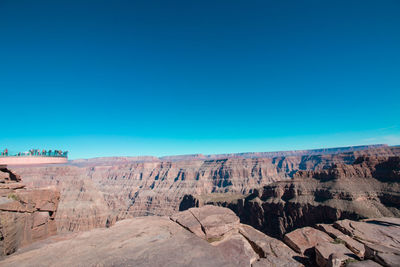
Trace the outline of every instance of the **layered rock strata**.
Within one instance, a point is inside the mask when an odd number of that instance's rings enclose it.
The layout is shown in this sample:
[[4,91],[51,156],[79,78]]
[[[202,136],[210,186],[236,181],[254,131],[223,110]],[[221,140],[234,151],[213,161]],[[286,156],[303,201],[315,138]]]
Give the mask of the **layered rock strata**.
[[219,193],[233,197],[241,197],[245,194],[252,193],[254,188],[259,188],[277,181],[286,181],[291,180],[294,174],[300,170],[323,170],[329,168],[332,164],[351,163],[360,155],[377,156],[386,156],[400,155],[400,148],[383,146],[366,150],[361,150],[337,154],[338,150],[329,150],[329,154],[311,155],[265,158],[242,158],[236,157],[214,160],[192,160],[168,162],[162,161],[152,158],[125,158],[103,158],[72,163],[78,165],[27,167],[15,169],[23,176],[26,185],[38,187],[53,185],[58,187],[61,192],[61,198],[56,220],[58,230],[62,232],[87,230],[97,227],[103,227],[111,225],[121,219],[147,215],[171,215],[178,211],[182,198],[187,194],[203,195],[213,193]]
[[285,233],[301,227],[314,225],[318,223],[332,223],[337,220],[346,219],[358,220],[365,218],[383,217],[387,216],[400,217],[400,157],[359,157],[353,165],[337,164],[328,170],[312,171],[300,171],[296,173],[293,180],[276,182],[255,191],[246,197],[213,195],[186,196],[180,205],[182,210],[191,206],[201,206],[207,204],[213,204],[231,208],[240,217],[242,222],[250,225],[272,236],[282,237]]
[[43,239],[55,234],[57,231],[54,219],[55,218],[60,196],[58,191],[54,188],[31,189],[27,188],[21,181],[20,177],[4,167],[0,169],[0,257],[15,252],[18,248],[39,240]]

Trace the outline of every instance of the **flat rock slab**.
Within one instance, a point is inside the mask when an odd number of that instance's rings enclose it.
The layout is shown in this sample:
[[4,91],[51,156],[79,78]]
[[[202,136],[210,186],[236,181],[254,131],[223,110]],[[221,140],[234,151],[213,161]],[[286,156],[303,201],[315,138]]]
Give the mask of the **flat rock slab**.
[[174,221],[175,221],[192,232],[198,236],[207,240],[210,242],[219,241],[223,236],[225,234],[233,230],[238,228],[240,224],[240,220],[233,211],[229,209],[221,207],[209,205],[206,205],[200,208],[192,208],[183,212],[178,213],[170,217]]
[[206,234],[206,238],[209,240],[220,239],[223,235],[232,230],[239,227],[240,220],[232,210],[226,208],[210,205],[206,205],[200,208],[189,209],[198,220],[202,226]]
[[226,260],[220,251],[202,239],[197,237],[166,217],[141,217],[117,222],[115,226],[105,229],[97,229],[81,233],[69,239],[29,249],[24,249],[24,253],[13,255],[0,262],[0,266],[16,266],[20,267],[37,266],[64,266],[68,267],[75,266],[236,266],[231,262]]
[[365,250],[364,244],[361,243],[355,240],[349,236],[340,231],[329,224],[318,224],[317,223],[316,228],[326,233],[337,241],[344,243],[348,249],[349,249],[361,259],[363,259],[364,258]]
[[268,236],[248,225],[241,224],[239,232],[250,242],[255,250],[257,250],[260,258],[258,261],[253,263],[253,266],[303,266],[298,262],[294,258],[299,255],[286,245],[286,244],[279,240]]
[[330,224],[317,224],[316,227],[317,229],[322,231],[326,233],[333,238],[338,238],[340,236],[345,235],[341,231],[335,228]]
[[311,227],[305,227],[293,231],[285,235],[284,242],[295,251],[304,255],[306,251],[314,247],[319,243],[332,242],[333,240],[329,235],[323,232]]
[[335,222],[334,225],[337,228],[348,235],[356,239],[362,243],[367,243],[378,244],[400,250],[400,218],[380,218],[378,219],[371,219],[363,221],[359,221],[343,220]]
[[377,244],[365,244],[365,250],[366,250],[365,254],[366,258],[371,259],[383,265],[384,266],[396,266],[396,267],[400,266],[400,250],[397,249],[392,247],[388,247],[383,245]]
[[183,227],[187,229],[199,237],[206,239],[206,236],[204,230],[203,230],[201,225],[198,220],[194,216],[191,211],[187,210],[186,211],[180,212],[175,214],[170,217],[173,221],[179,224]]
[[222,241],[216,242],[212,244],[218,249],[227,261],[231,261],[236,266],[249,266],[249,264],[257,260],[258,256],[253,249],[248,241],[239,233],[235,233],[224,239]]
[[340,266],[344,265],[345,261],[351,259],[356,259],[356,256],[348,249],[342,244],[337,244],[329,242],[324,242],[322,243],[318,243],[315,247],[316,257],[316,261],[317,265],[321,267]]

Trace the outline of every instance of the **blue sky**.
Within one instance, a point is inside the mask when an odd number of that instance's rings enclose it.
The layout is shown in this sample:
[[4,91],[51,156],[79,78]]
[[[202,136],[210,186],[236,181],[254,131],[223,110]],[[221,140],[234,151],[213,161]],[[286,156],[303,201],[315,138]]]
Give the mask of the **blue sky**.
[[71,158],[123,155],[165,155],[195,153],[219,153],[300,149],[377,143],[400,144],[400,1],[119,1],[26,1],[0,0],[0,88],[2,109],[0,139],[0,149],[26,150],[32,147],[69,150]]

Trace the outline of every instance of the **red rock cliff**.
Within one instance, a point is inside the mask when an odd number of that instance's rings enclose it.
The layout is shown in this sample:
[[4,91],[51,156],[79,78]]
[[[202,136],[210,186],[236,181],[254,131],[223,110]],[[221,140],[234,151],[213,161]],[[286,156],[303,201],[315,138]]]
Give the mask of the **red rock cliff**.
[[0,168],[0,256],[8,255],[14,252],[20,247],[31,243],[38,240],[43,239],[57,232],[54,220],[60,196],[59,192],[55,188],[29,189],[22,183],[20,177],[6,168]]

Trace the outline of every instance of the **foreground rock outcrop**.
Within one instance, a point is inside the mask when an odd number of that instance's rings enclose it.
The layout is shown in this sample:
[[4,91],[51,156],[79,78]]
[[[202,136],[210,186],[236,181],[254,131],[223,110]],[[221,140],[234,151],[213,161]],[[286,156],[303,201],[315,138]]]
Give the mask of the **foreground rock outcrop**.
[[230,210],[225,208],[208,205],[200,208],[193,208],[173,215],[171,219],[202,239],[206,240],[220,252],[226,260],[228,260],[236,266],[271,266],[299,266],[302,264],[294,259],[299,255],[292,250],[281,241],[267,236],[248,225],[241,224],[238,217]]
[[240,224],[239,219],[233,212],[228,209],[211,206],[206,206],[199,209],[194,209],[174,215],[173,218],[153,216],[142,217],[120,221],[110,228],[97,229],[82,233],[56,237],[34,244],[19,251],[15,254],[0,262],[1,266],[127,266],[269,266],[302,266],[293,257],[297,254],[282,242],[278,240],[267,236],[249,226]]
[[21,181],[20,177],[3,166],[0,170],[0,257],[15,252],[18,248],[48,237],[57,233],[57,229],[54,220],[60,196],[58,191],[54,188],[32,189],[28,189]]
[[298,229],[286,234],[284,240],[292,249],[306,256],[318,266],[343,266],[347,264],[351,266],[400,266],[400,218],[379,218],[361,221],[341,220],[332,224],[316,225],[315,228],[307,227]]
[[222,155],[211,157],[192,156],[163,158],[159,159],[151,157],[131,158],[107,158],[73,161],[70,165],[60,166],[33,166],[14,169],[21,175],[28,186],[39,187],[54,185],[61,191],[61,197],[59,207],[56,217],[58,231],[62,232],[87,230],[97,227],[110,226],[118,220],[147,215],[171,215],[178,211],[182,198],[186,195],[201,195],[219,193],[230,198],[243,198],[244,194],[254,193],[254,188],[261,188],[277,181],[291,181],[294,174],[300,170],[323,170],[329,168],[332,164],[353,163],[357,157],[364,155],[386,157],[400,155],[400,148],[383,146],[373,147],[339,148],[335,149],[304,151],[288,151],[280,153],[253,153]]
[[330,224],[323,224],[297,229],[285,235],[282,241],[268,236],[248,225],[240,223],[239,219],[230,209],[207,205],[200,208],[192,208],[169,217],[149,216],[123,220],[110,227],[78,233],[71,233],[52,237],[27,246],[0,262],[0,266],[150,266],[265,266],[318,266],[322,267],[359,266],[400,266],[400,218],[383,218],[360,221],[343,220]]
[[242,222],[251,225],[265,233],[277,237],[283,237],[285,233],[301,227],[310,226],[320,223],[332,223],[338,220],[345,219],[359,220],[368,218],[387,217],[400,217],[400,157],[359,157],[352,165],[337,164],[327,170],[313,171],[300,171],[296,173],[293,180],[276,182],[266,186],[244,198],[240,197],[233,198],[229,196],[215,195],[186,196],[181,204],[182,208],[211,204],[229,207],[240,217]]

